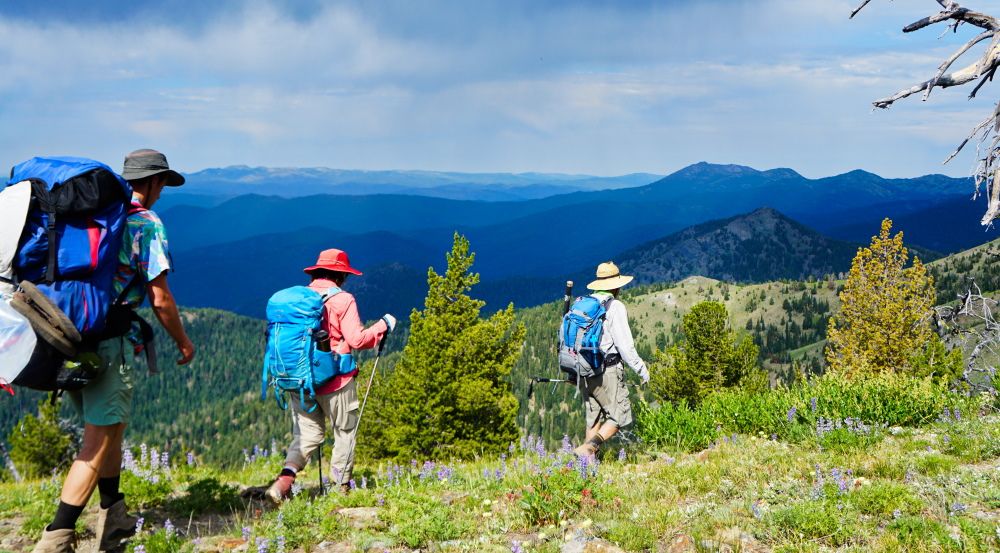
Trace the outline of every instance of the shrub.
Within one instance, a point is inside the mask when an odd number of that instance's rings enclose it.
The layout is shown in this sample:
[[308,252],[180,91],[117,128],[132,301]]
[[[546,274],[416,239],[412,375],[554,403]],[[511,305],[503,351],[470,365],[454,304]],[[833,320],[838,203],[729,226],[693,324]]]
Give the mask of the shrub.
[[45,398],[38,402],[38,417],[28,412],[9,433],[8,440],[11,446],[10,456],[18,470],[27,478],[35,478],[50,474],[53,470],[67,466],[72,462],[72,453],[73,441],[70,435],[59,421],[59,405],[52,403]]
[[[918,379],[896,374],[883,374],[859,379],[851,379],[836,375],[828,375],[809,381],[794,384],[790,387],[764,391],[742,388],[724,389],[709,395],[697,407],[690,407],[684,402],[656,405],[638,404],[636,411],[636,432],[648,444],[673,447],[689,451],[703,448],[714,442],[721,433],[761,434],[795,442],[815,438],[824,446],[842,448],[864,445],[879,439],[880,429],[886,426],[918,426],[936,420],[943,411],[957,409],[968,414],[978,412],[982,407],[980,399],[966,397],[950,391],[930,378]],[[988,457],[1000,448],[967,446],[969,450],[981,451],[978,455]],[[963,447],[968,441],[956,433],[956,444]]]

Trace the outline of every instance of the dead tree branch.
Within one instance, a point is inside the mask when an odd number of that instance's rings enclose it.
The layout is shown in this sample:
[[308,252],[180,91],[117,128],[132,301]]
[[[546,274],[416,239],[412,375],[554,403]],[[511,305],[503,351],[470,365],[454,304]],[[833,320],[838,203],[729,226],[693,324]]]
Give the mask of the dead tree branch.
[[[903,33],[909,33],[943,22],[949,22],[950,30],[957,31],[958,26],[964,23],[980,28],[982,32],[965,43],[942,63],[933,77],[873,102],[875,108],[886,109],[901,99],[923,92],[922,99],[926,102],[934,88],[948,88],[978,81],[969,96],[971,100],[987,82],[991,82],[1000,64],[1000,21],[995,16],[961,7],[955,0],[936,0],[943,10],[903,27]],[[995,139],[986,152],[979,151],[984,156],[975,169],[976,196],[982,183],[986,185],[989,204],[981,223],[987,226],[1000,215],[1000,143]],[[943,163],[951,161],[978,132],[985,131],[981,143],[992,137],[1000,137],[1000,103],[990,117],[975,127],[969,135]],[[949,72],[954,64],[968,53],[973,47],[988,39],[992,41],[979,58],[959,69]],[[872,1],[864,0],[851,14],[851,19]]]
[[966,364],[963,374],[963,380],[975,391],[998,392],[994,387],[996,372],[995,364],[1000,357],[1000,323],[993,317],[1000,305],[997,300],[983,296],[981,288],[971,279],[966,292],[958,297],[958,301],[955,305],[935,307],[934,319],[939,335],[954,342],[955,347],[962,347],[967,353]]

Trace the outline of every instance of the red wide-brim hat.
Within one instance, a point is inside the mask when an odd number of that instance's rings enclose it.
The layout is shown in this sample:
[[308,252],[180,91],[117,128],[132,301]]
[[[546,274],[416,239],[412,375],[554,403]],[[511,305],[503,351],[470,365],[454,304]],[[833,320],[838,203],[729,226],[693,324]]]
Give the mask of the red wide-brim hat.
[[344,251],[336,249],[329,249],[320,253],[319,257],[315,265],[305,268],[303,272],[308,273],[320,269],[324,269],[332,271],[348,273],[361,276],[363,273],[355,268],[351,267],[348,255]]

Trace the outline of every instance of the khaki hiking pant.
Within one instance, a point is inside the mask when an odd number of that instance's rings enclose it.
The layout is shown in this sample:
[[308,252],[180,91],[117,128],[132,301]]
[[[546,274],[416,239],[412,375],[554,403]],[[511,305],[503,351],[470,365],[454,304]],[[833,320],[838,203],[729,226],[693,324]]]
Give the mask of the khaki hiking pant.
[[323,442],[326,424],[328,420],[333,431],[334,445],[330,463],[329,479],[332,484],[350,482],[354,461],[351,454],[352,442],[352,435],[357,426],[359,404],[356,382],[352,379],[346,386],[330,394],[316,396],[317,407],[311,413],[303,409],[297,396],[289,396],[293,420],[293,440],[286,453],[285,466],[298,472],[304,468],[311,456]]

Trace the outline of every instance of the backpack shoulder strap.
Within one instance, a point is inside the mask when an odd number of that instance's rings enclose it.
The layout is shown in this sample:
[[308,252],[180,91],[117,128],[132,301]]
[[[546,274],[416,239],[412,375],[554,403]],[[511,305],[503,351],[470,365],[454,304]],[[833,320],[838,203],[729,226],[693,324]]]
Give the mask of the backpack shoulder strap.
[[340,287],[331,287],[326,290],[326,292],[321,295],[324,305],[329,299],[343,291]]

